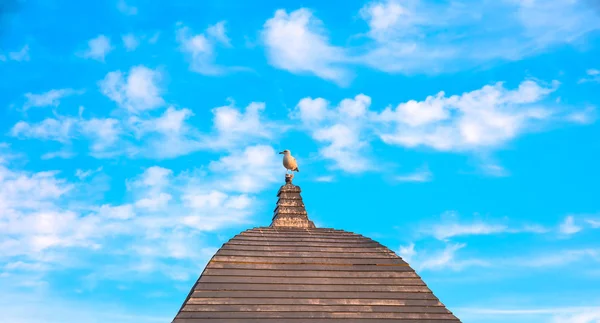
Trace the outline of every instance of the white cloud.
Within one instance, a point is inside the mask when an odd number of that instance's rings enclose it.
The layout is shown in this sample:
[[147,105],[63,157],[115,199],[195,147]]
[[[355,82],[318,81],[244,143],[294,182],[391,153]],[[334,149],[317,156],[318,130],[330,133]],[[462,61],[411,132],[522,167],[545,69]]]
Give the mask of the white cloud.
[[415,244],[413,243],[408,244],[410,245],[405,246],[401,246],[398,253],[400,257],[408,263],[410,264],[415,256],[416,254],[415,248]]
[[14,52],[10,52],[7,57],[11,60],[20,62],[23,61],[28,61],[30,60],[29,51],[29,47],[30,46],[26,45],[23,48],[18,51]]
[[334,167],[349,172],[362,172],[370,169],[369,161],[361,155],[360,150],[368,144],[360,139],[359,135],[350,126],[343,124],[334,124],[334,125],[318,129],[313,132],[313,138],[319,142],[323,142],[327,145],[319,150],[320,154],[325,158],[334,161]]
[[512,1],[483,2],[469,5],[458,2],[438,2],[431,0],[369,0],[357,13],[366,23],[366,32],[342,35],[348,45],[341,47],[332,46],[322,22],[308,9],[303,8],[290,12],[280,9],[264,25],[262,36],[271,65],[298,74],[311,74],[344,85],[350,83],[351,76],[348,70],[352,65],[362,65],[389,73],[420,74],[434,74],[459,71],[469,68],[515,60],[541,53],[556,46],[569,45],[600,28],[600,24],[590,2],[586,0],[563,0],[550,2],[534,1]]
[[204,137],[203,141],[205,146],[213,149],[224,148],[235,148],[256,141],[272,139],[275,133],[279,133],[285,130],[285,126],[276,124],[269,121],[265,120],[264,113],[266,107],[264,103],[260,102],[252,102],[243,110],[235,106],[235,102],[231,101],[229,105],[217,107],[211,110],[213,117],[213,127],[215,132],[208,137]]
[[126,77],[122,71],[114,71],[107,74],[103,80],[99,82],[101,92],[112,100],[119,104],[119,106],[133,113],[154,109],[163,105],[164,101],[161,96],[161,90],[159,86],[161,75],[157,70],[153,70],[147,67],[140,65],[131,68]]
[[75,173],[75,176],[81,180],[84,180],[92,175],[101,171],[103,167],[102,166],[94,170],[93,169],[87,170],[77,169]]
[[124,45],[128,52],[129,51],[134,51],[139,45],[139,39],[133,34],[129,33],[122,36],[122,40]]
[[99,152],[104,151],[108,148],[112,147],[117,141],[122,131],[118,120],[111,118],[102,119],[98,118],[93,118],[86,120],[79,120],[79,131],[91,140],[91,150],[94,152]]
[[221,21],[216,24],[208,27],[204,33],[194,35],[189,27],[180,24],[176,32],[176,39],[180,46],[180,50],[187,55],[190,65],[190,70],[205,75],[219,75],[234,70],[240,70],[244,68],[236,67],[226,67],[215,64],[215,58],[218,43],[230,47],[230,41],[226,34],[225,21]]
[[[20,138],[25,138],[56,141],[65,144],[69,144],[71,140],[81,135],[90,140],[91,140],[91,150],[95,152],[103,151],[115,144],[121,131],[117,120],[111,118],[103,119],[93,118],[88,120],[69,117],[62,117],[58,116],[57,119],[48,118],[38,123],[29,123],[24,121],[20,121],[11,128],[10,135]],[[66,158],[71,158],[74,154],[67,150],[65,150],[44,155],[43,159],[49,159],[57,157]]]
[[580,124],[587,125],[585,124],[590,124],[596,121],[596,108],[594,107],[588,107],[583,110],[574,112],[570,114],[569,114],[564,118],[568,121]]
[[320,182],[332,182],[336,179],[332,176],[320,176],[316,178],[315,177],[315,181]]
[[198,131],[187,124],[186,121],[194,115],[192,111],[186,108],[178,109],[170,107],[165,110],[161,116],[154,118],[141,118],[133,117],[129,119],[129,125],[140,141],[144,141],[145,148],[140,152],[148,157],[167,158],[175,157],[187,154],[205,147]]
[[359,15],[368,23],[370,30],[370,35],[377,39],[386,40],[395,33],[402,32],[407,33],[406,29],[411,28],[414,21],[414,13],[397,1],[391,1],[377,2],[373,1],[368,3],[362,8],[360,10]]
[[384,71],[396,73],[435,73],[458,70],[489,62],[513,60],[536,54],[556,45],[567,44],[600,27],[594,14],[585,1],[569,0],[546,3],[538,1],[506,1],[465,6],[457,3],[442,4],[431,1],[407,1],[386,0],[370,2],[359,11],[370,27],[368,34],[373,41],[366,47],[370,48],[362,58],[365,64]]
[[125,0],[119,0],[117,3],[117,9],[122,13],[126,15],[135,15],[138,13],[138,9],[134,6],[131,6],[127,4]]
[[586,77],[580,79],[578,83],[585,83],[589,82],[596,83],[600,83],[600,70],[594,69],[588,69],[586,72]]
[[[558,87],[558,81],[546,85],[540,81],[526,80],[519,84],[517,88],[507,89],[502,82],[484,86],[480,89],[458,95],[447,96],[443,91],[422,101],[411,100],[378,111],[370,110],[371,98],[363,94],[343,100],[333,108],[326,99],[306,97],[300,100],[290,115],[292,119],[302,121],[300,128],[310,133],[313,138],[322,145],[320,152],[321,157],[334,161],[333,167],[349,172],[361,172],[377,169],[374,162],[367,157],[371,139],[375,136],[387,144],[411,148],[426,147],[441,151],[465,152],[474,153],[481,157],[480,171],[485,174],[495,176],[507,176],[509,172],[487,155],[492,151],[501,147],[515,138],[529,132],[540,131],[551,123],[581,121],[591,122],[593,109],[588,108],[582,111],[561,111],[551,103],[547,103],[548,98]],[[424,171],[421,176],[400,178],[406,180],[428,179]]]
[[229,155],[209,164],[209,169],[218,174],[228,174],[220,179],[219,186],[228,190],[237,191],[245,193],[251,193],[263,190],[276,182],[283,181],[276,175],[281,174],[282,178],[283,176],[280,157],[271,146],[261,145],[247,147],[243,150],[237,150]]
[[442,240],[458,236],[473,235],[485,235],[503,233],[508,231],[508,227],[504,225],[499,225],[489,224],[481,222],[464,224],[456,223],[451,223],[440,225],[433,226],[430,233],[436,238]]
[[600,220],[588,219],[586,221],[591,227],[595,229],[596,228],[600,228]]
[[68,159],[73,158],[76,154],[68,150],[59,150],[61,151],[56,151],[45,153],[40,157],[43,160],[56,159],[54,158]]
[[316,18],[309,9],[302,8],[288,14],[285,10],[281,9],[276,11],[274,16],[265,22],[261,37],[267,48],[267,53],[270,64],[278,68],[298,74],[312,74],[327,80],[333,81],[341,85],[348,84],[352,76],[341,64],[347,60],[345,50],[331,45],[322,26],[322,22]]
[[157,32],[153,34],[152,37],[149,38],[148,41],[150,44],[154,44],[157,43],[160,37],[160,32]]
[[417,170],[416,172],[409,174],[397,176],[394,178],[396,181],[407,182],[427,182],[431,181],[433,176],[431,172],[428,167],[425,166]]
[[557,87],[544,87],[533,81],[528,80],[521,83],[517,89],[511,90],[505,89],[502,83],[487,85],[478,90],[448,97],[442,91],[433,97],[429,96],[423,102],[410,101],[399,105],[393,109],[389,107],[380,113],[374,114],[374,120],[387,127],[387,130],[379,130],[379,136],[385,143],[407,147],[426,146],[442,151],[463,150],[474,150],[486,147],[496,147],[529,130],[532,125],[548,118],[553,113],[550,109],[538,107],[538,103]]
[[451,238],[463,236],[482,235],[507,234],[532,233],[536,234],[547,233],[549,230],[543,226],[526,224],[518,226],[511,226],[494,221],[486,222],[482,220],[464,221],[459,220],[456,213],[452,212],[447,212],[441,215],[441,219],[437,220],[433,223],[424,224],[419,231],[423,234],[434,237],[439,240],[447,240]]
[[72,89],[54,89],[40,94],[26,93],[25,95],[26,101],[23,107],[24,110],[28,109],[32,107],[41,107],[52,106],[56,107],[60,104],[60,100],[65,97],[75,94],[80,94],[80,91],[76,91]]
[[454,244],[450,243],[445,245],[444,249],[431,253],[423,253],[415,251],[413,247],[410,251],[412,258],[412,264],[416,270],[426,271],[427,270],[439,270],[448,269],[458,271],[470,267],[482,267],[489,266],[489,263],[483,260],[477,259],[470,259],[462,260],[457,258],[457,252],[467,245],[458,243]]
[[[0,298],[0,307],[4,314],[3,318],[6,322],[17,323],[32,323],[36,322],[55,323],[78,323],[82,322],[91,323],[111,322],[118,323],[137,323],[141,322],[150,323],[156,323],[166,322],[172,319],[156,312],[150,314],[148,311],[140,312],[129,309],[125,309],[120,305],[111,301],[100,304],[94,301],[88,301],[78,298],[74,300],[67,300],[64,295],[52,293],[46,290],[40,291],[37,290],[25,292],[19,291],[13,292],[8,290]],[[35,311],[30,310],[31,305],[36,307]]]
[[13,136],[23,138],[31,138],[56,141],[63,143],[68,143],[72,137],[73,137],[77,121],[72,118],[62,118],[56,119],[48,118],[39,123],[30,124],[24,121],[20,121],[12,127],[10,134]]
[[571,235],[576,233],[582,230],[582,227],[579,226],[575,224],[575,221],[573,216],[567,216],[564,221],[563,224],[562,222],[559,229],[562,234],[567,235]]
[[300,100],[297,106],[298,113],[297,117],[299,117],[302,121],[307,123],[315,121],[320,121],[324,119],[328,115],[329,111],[327,110],[329,102],[322,98],[313,99],[309,97],[307,97]]
[[[176,173],[169,169],[156,166],[145,169],[143,173],[128,180],[126,202],[121,204],[109,204],[102,200],[97,204],[78,199],[102,171],[102,167],[95,170],[77,170],[75,174],[81,182],[72,183],[62,178],[58,172],[31,173],[0,166],[0,262],[10,264],[11,270],[27,267],[54,270],[71,266],[92,269],[98,265],[88,261],[90,257],[101,255],[108,265],[123,268],[120,275],[103,277],[99,279],[121,279],[126,271],[139,271],[164,275],[172,279],[189,279],[189,274],[196,274],[198,261],[215,252],[214,248],[202,247],[202,233],[248,223],[257,206],[253,196],[274,184],[279,162],[274,150],[268,146],[254,146],[223,157],[203,168],[211,171],[189,170]],[[180,274],[177,278],[170,274],[175,266]],[[74,252],[82,256],[76,259],[71,256]],[[77,250],[87,250],[83,254]]]
[[600,262],[600,250],[591,248],[582,248],[580,249],[554,250],[550,253],[529,255],[524,257],[518,257],[511,259],[509,263],[524,267],[546,268],[551,267],[566,266],[570,264],[587,260],[591,260],[594,262]]
[[101,34],[94,38],[88,41],[88,49],[82,53],[83,57],[92,59],[104,62],[106,56],[113,48],[111,45],[110,39],[106,36]]
[[[201,150],[221,151],[238,149],[247,145],[270,141],[276,133],[282,133],[288,126],[274,123],[264,119],[265,103],[252,102],[243,110],[235,107],[234,103],[213,109],[213,131],[201,132],[189,121],[194,115],[191,109],[168,106],[161,114],[147,113],[151,110],[159,109],[165,103],[160,95],[163,90],[158,84],[160,77],[157,72],[142,66],[131,68],[128,76],[119,71],[111,72],[99,83],[102,93],[118,104],[119,109],[112,112],[113,117],[105,118],[84,118],[82,108],[78,117],[63,117],[49,118],[39,123],[19,122],[12,128],[11,135],[21,138],[31,138],[56,141],[70,145],[72,140],[88,140],[90,155],[97,158],[110,158],[122,155],[151,158],[172,158]],[[62,152],[45,154],[43,158],[72,157],[68,149],[63,148]]]
[[225,21],[221,21],[213,25],[208,27],[206,31],[206,34],[211,37],[218,41],[227,46],[231,46],[230,40],[226,34]]
[[520,322],[537,322],[560,323],[596,323],[600,322],[600,307],[590,307],[578,306],[568,307],[550,306],[548,307],[526,308],[478,308],[474,307],[464,308],[457,308],[455,312],[457,316],[464,320],[484,320],[492,322],[501,322],[518,320]]
[[369,147],[369,143],[364,137],[365,120],[371,103],[371,98],[363,94],[359,94],[354,97],[342,100],[337,107],[329,108],[329,102],[322,98],[305,98],[301,99],[289,117],[301,120],[304,129],[310,132],[312,137],[323,145],[319,150],[321,156],[334,162],[333,167],[347,172],[356,173],[372,170],[373,166],[364,153]]

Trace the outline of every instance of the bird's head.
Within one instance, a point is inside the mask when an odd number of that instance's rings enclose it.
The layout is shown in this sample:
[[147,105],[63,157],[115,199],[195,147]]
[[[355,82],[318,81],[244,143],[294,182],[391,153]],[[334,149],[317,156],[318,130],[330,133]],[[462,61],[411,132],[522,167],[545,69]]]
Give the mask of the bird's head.
[[290,151],[286,149],[287,150],[284,150],[278,153],[280,154],[289,155],[290,153]]

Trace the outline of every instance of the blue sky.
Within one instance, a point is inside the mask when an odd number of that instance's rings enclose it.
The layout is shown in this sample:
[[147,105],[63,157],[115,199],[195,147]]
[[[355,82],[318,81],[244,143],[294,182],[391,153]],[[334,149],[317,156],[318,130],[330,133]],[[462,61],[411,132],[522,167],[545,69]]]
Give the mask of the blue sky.
[[356,232],[376,239],[407,259],[443,302],[465,322],[600,322],[600,212],[599,193],[600,129],[596,121],[600,89],[600,4],[591,0],[509,0],[473,2],[412,0],[340,1],[263,1],[124,1],[10,0],[0,3],[0,284],[0,309],[8,323],[135,322],[170,322],[209,258],[228,238],[250,227],[269,225],[284,170],[277,152],[289,148],[299,161],[301,173],[296,175],[309,215],[318,225]]

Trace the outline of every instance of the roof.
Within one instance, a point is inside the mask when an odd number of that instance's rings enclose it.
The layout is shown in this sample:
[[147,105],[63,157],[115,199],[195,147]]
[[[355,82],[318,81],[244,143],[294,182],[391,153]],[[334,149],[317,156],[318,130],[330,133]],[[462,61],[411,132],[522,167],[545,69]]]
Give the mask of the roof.
[[[305,212],[299,189],[289,181],[278,193],[279,200],[271,226],[253,228],[240,233],[223,245],[210,261],[188,296],[172,323],[226,322],[230,323],[271,322],[283,323],[300,322],[328,323],[332,322],[359,323],[365,322],[444,323],[461,322],[435,296],[413,269],[394,252],[372,239],[347,231],[314,227]],[[292,199],[296,205],[284,205]]]

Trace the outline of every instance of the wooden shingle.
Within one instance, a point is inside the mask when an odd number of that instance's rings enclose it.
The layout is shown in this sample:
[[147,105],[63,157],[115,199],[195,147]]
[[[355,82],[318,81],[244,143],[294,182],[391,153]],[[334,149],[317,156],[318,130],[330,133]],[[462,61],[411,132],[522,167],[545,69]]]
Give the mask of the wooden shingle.
[[[314,227],[305,211],[299,188],[290,182],[278,190],[279,199],[271,227],[258,227],[241,232],[222,246],[209,262],[172,323],[215,323],[219,322],[238,323],[303,323],[364,323],[387,322],[418,323],[450,323],[461,322],[435,296],[414,270],[403,260],[388,248],[367,237],[346,231]],[[281,213],[284,207],[294,207],[294,213]]]

